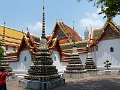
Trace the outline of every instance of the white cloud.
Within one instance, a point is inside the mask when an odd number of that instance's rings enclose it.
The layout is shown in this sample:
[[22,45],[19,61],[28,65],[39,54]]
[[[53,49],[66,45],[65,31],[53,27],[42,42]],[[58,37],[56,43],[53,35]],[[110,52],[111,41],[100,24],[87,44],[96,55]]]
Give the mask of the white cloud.
[[29,29],[30,34],[36,35],[39,36],[41,35],[42,26],[42,22],[38,22],[40,21],[36,22],[35,24],[27,24],[27,25]]
[[31,30],[37,30],[35,31],[40,30],[42,29],[42,23],[41,22],[37,22],[34,24],[28,24],[28,28]]
[[80,22],[80,27],[83,28],[84,28],[84,31],[86,27],[90,30],[92,26],[92,29],[97,28],[102,28],[104,24],[104,22],[102,18],[102,16],[98,15],[98,13],[100,10],[96,11],[98,12],[87,13],[86,14],[86,18],[81,19]]

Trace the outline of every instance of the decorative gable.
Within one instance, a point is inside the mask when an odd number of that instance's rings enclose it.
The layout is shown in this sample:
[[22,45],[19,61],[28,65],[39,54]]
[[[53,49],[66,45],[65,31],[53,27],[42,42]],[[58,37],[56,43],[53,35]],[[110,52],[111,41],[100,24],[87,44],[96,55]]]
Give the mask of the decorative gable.
[[108,25],[108,26],[105,31],[103,35],[102,41],[103,40],[105,40],[118,38],[120,37],[118,33],[118,32]]
[[56,24],[50,38],[49,38],[48,42],[49,44],[52,40],[53,39],[57,37],[58,37],[59,43],[61,44],[75,42],[82,41],[82,39],[76,31],[63,23],[64,22],[56,22]]

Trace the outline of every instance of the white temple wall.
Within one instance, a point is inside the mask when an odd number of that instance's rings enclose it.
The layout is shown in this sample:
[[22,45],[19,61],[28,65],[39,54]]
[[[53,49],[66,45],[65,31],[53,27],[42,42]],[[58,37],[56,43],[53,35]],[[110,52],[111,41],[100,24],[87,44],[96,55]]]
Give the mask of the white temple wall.
[[[100,68],[104,68],[104,64],[103,63],[107,60],[108,60],[112,63],[111,68],[118,68],[119,67],[120,69],[120,39],[112,39],[110,40],[104,40],[100,41],[97,45],[98,47],[98,51],[94,52],[93,51],[94,60],[96,60],[97,67]],[[114,50],[112,53],[110,50],[110,49],[112,46]]]
[[10,63],[10,65],[13,69],[13,71],[20,72],[24,73],[27,72],[30,67],[30,66],[32,63],[31,59],[31,55],[29,51],[30,50],[24,50],[20,52],[19,57],[19,61],[18,62],[14,62]]
[[60,55],[58,51],[53,51],[52,56],[53,61],[53,65],[56,66],[57,70],[58,68],[58,72],[62,72],[67,69],[66,68],[66,67],[68,63],[66,62],[61,62],[60,57]]

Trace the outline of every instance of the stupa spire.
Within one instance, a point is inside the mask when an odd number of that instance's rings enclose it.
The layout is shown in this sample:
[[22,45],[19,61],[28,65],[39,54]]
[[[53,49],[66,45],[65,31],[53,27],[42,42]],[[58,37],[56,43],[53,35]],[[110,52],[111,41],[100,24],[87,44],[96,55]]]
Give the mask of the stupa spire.
[[44,0],[43,0],[42,7],[42,34],[41,38],[45,38],[45,15],[44,8],[45,10],[44,5]]
[[[46,90],[59,86],[64,85],[65,81],[65,80],[60,77],[62,76],[58,74],[58,69],[57,71],[56,66],[51,65],[53,64],[52,56],[51,58],[51,53],[47,45],[47,40],[45,34],[45,22],[44,7],[44,0],[43,1],[43,14],[42,29],[42,34],[40,42],[40,47],[36,49],[36,53],[35,51],[32,56],[33,56],[33,61],[32,59],[33,64],[31,65],[29,71],[28,69],[28,73],[25,77],[25,80],[23,81],[25,87],[27,87],[29,89],[34,90],[32,89],[37,90]],[[24,83],[25,82],[27,81],[27,83]]]

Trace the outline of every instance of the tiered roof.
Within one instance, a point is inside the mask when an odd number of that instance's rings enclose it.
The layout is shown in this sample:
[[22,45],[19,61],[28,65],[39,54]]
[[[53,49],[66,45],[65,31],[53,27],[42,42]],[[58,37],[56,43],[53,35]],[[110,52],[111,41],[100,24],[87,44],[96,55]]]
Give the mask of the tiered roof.
[[26,35],[25,33],[24,35],[19,48],[18,47],[17,55],[18,53],[18,56],[23,49],[27,49],[31,52],[30,53],[34,52],[39,46],[40,45],[39,41],[40,43],[40,38],[36,36],[30,35],[29,31]]
[[51,35],[48,40],[48,44],[51,45],[51,42],[55,39],[57,38],[57,42],[60,44],[60,48],[59,49],[62,59],[62,61],[67,61],[63,58],[66,58],[67,55],[68,57],[71,55],[68,55],[72,52],[73,42],[76,42],[77,45],[75,46],[80,47],[78,49],[80,50],[86,47],[86,42],[83,42],[82,39],[75,30],[70,27],[62,22],[56,22],[56,24]]
[[[59,52],[62,59],[62,61],[67,61],[63,58],[69,57],[69,55],[72,51],[73,43],[75,40],[76,44],[76,45],[78,49],[78,53],[82,53],[81,52],[83,53],[87,51],[86,44],[87,46],[87,41],[80,41],[82,40],[80,36],[71,28],[66,25],[62,22],[57,22],[51,36],[47,36],[47,43],[49,47],[49,48],[51,51],[56,50]],[[37,39],[38,41],[37,43],[34,38],[29,33],[28,32],[24,38],[23,38],[19,48],[18,51],[18,55],[23,48],[24,43],[26,43],[27,47],[27,49],[28,49],[33,52],[35,51],[35,49],[39,47],[40,43],[39,44],[39,39]]]
[[31,36],[28,32],[25,36],[27,37],[26,41],[25,38],[23,38],[24,33],[15,29],[10,28],[2,26],[0,26],[0,40],[2,40],[3,35],[3,31],[5,28],[5,34],[4,38],[5,36],[4,41],[4,45],[8,47],[9,46],[10,48],[10,46],[19,48],[18,49],[18,51],[6,52],[8,60],[10,61],[8,62],[14,61],[18,61],[18,55],[20,51],[21,46],[20,48],[19,45],[20,47],[22,43],[21,43],[24,39],[25,41],[30,48],[32,48],[36,46],[36,47],[40,45],[39,44],[40,38],[36,36],[32,35]]
[[12,46],[16,46],[17,48],[20,44],[23,37],[23,33],[22,32],[15,29],[10,28],[2,26],[0,26],[0,41],[2,39],[3,35],[3,31],[5,28],[5,42],[4,40],[5,45]]
[[73,42],[77,42],[82,40],[82,39],[75,30],[71,28],[62,22],[56,22],[56,24],[51,35],[50,40],[49,38],[49,42],[50,44],[51,40],[57,37],[58,37],[59,43],[61,44]]

